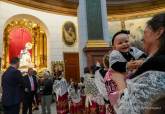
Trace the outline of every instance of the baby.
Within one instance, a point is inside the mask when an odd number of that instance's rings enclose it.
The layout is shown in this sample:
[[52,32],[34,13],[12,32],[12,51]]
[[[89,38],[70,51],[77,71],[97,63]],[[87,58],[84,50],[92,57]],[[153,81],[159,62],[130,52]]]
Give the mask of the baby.
[[129,76],[133,74],[138,68],[139,67],[143,64],[144,58],[148,57],[140,50],[134,47],[132,47],[130,46],[129,37],[129,31],[122,30],[118,32],[113,36],[112,41],[113,50],[110,54],[109,57],[110,69],[106,74],[105,78],[103,78],[107,81],[108,79],[111,87],[107,87],[112,89],[107,89],[110,100],[111,102],[111,93],[115,92],[117,90],[117,86],[115,84],[111,79],[111,73],[112,71],[116,71],[122,73],[127,77],[125,78],[129,78]]
[[122,30],[118,32],[113,36],[112,40],[113,50],[110,54],[109,63],[110,61],[110,68],[111,68],[116,71],[123,73],[129,73],[129,72],[134,70],[138,68],[143,62],[144,58],[146,58],[146,55],[140,50],[134,47],[132,47],[130,46],[129,37],[129,31]]

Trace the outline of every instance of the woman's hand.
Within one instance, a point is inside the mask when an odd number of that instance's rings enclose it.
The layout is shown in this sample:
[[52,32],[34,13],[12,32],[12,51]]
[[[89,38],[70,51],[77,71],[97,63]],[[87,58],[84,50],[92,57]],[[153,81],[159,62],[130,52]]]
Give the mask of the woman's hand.
[[111,78],[117,85],[118,90],[121,91],[125,89],[126,88],[126,84],[125,79],[126,74],[121,73],[114,71],[112,71],[112,77]]
[[131,61],[127,63],[127,66],[128,70],[132,70],[137,69],[144,63],[144,60],[131,60]]

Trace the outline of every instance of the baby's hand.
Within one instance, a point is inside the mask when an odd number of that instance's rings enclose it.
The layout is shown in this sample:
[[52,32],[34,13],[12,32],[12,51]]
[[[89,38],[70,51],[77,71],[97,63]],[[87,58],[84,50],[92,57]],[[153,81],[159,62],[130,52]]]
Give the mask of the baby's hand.
[[144,60],[135,60],[135,63],[138,69],[144,62]]
[[138,68],[137,67],[138,62],[137,64],[136,61],[132,61],[132,60],[128,62],[127,63],[127,69],[130,70]]

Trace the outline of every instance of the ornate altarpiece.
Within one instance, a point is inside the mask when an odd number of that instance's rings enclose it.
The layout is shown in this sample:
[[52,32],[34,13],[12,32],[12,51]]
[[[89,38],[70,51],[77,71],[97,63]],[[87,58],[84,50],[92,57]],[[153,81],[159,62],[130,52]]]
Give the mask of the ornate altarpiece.
[[9,63],[9,35],[11,31],[15,28],[23,28],[27,29],[30,33],[32,37],[32,42],[31,42],[33,46],[32,49],[32,63],[33,63],[35,68],[42,68],[47,67],[47,39],[45,31],[42,28],[39,24],[33,22],[33,21],[25,19],[20,19],[18,20],[14,20],[9,23],[5,28],[4,32],[3,45],[3,54],[2,65],[2,69],[6,69],[8,67]]

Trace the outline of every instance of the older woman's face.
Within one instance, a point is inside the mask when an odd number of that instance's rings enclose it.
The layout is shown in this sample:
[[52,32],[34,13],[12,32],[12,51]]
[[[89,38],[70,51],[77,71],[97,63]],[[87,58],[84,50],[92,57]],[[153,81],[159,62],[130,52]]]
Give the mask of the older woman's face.
[[147,26],[144,31],[144,48],[146,52],[149,52],[150,51],[152,46],[156,43],[154,42],[157,42],[156,37],[157,37],[155,32],[150,28],[152,27]]

